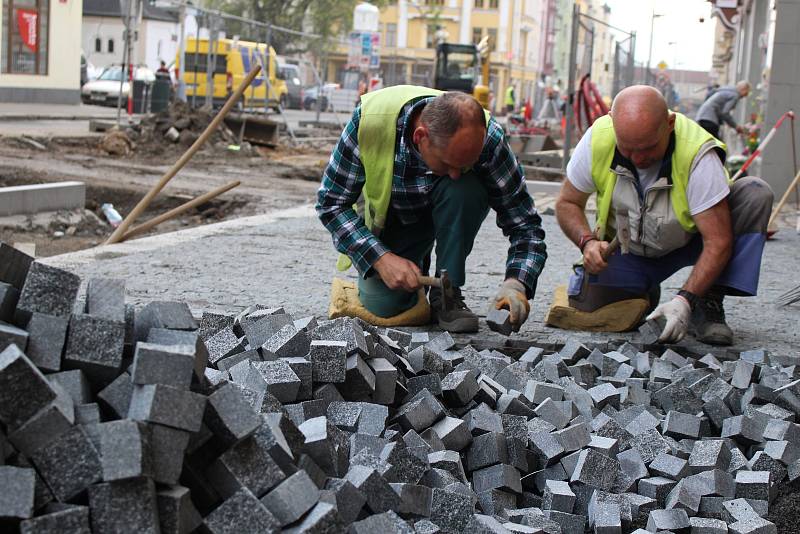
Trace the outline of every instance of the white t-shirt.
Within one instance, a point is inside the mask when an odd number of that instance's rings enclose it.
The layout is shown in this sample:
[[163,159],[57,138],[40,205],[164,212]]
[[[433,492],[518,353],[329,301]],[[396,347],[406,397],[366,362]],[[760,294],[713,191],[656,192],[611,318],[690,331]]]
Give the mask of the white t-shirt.
[[[714,206],[726,197],[730,191],[726,176],[721,161],[715,152],[711,151],[702,157],[690,175],[687,190],[687,198],[691,215],[696,215]],[[596,188],[591,175],[591,137],[592,131],[590,127],[579,142],[567,166],[567,177],[571,184],[583,193],[591,194],[595,192]],[[657,181],[661,163],[659,162],[649,168],[637,170],[643,191],[646,191]]]

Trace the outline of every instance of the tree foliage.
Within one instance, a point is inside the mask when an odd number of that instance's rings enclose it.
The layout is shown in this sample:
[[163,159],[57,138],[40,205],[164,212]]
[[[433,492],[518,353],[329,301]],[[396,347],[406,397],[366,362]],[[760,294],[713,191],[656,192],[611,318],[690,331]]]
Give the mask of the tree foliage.
[[[314,39],[274,30],[271,35],[271,43],[278,53],[283,54],[309,51],[318,52],[330,46],[351,28],[354,8],[360,0],[206,0],[206,6],[217,10],[281,27],[316,34],[321,37]],[[251,29],[245,24],[228,21],[225,28],[229,35],[237,34],[244,38],[263,41],[264,29]],[[371,4],[381,7],[386,4],[388,0],[375,0]]]

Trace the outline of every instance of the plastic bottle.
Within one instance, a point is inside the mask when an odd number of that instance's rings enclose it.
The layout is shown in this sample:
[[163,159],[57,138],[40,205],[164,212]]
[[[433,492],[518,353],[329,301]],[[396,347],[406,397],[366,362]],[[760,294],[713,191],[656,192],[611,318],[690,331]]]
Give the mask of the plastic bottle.
[[101,205],[101,209],[105,216],[108,222],[115,228],[119,226],[123,219],[114,207],[113,204],[105,203]]

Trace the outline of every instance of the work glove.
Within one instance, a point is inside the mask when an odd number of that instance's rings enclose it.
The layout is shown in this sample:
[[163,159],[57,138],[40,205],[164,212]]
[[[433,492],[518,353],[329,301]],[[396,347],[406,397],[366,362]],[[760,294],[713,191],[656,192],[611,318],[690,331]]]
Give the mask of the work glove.
[[512,325],[513,331],[518,332],[522,324],[527,320],[530,309],[530,305],[526,296],[526,291],[525,287],[519,280],[513,279],[507,279],[502,284],[493,300],[490,304],[489,310],[496,309],[508,309],[510,313],[510,320]]
[[663,331],[657,341],[660,343],[678,343],[686,336],[691,314],[691,307],[688,301],[682,296],[676,296],[670,301],[660,305],[645,319],[650,320],[663,317],[666,321]]

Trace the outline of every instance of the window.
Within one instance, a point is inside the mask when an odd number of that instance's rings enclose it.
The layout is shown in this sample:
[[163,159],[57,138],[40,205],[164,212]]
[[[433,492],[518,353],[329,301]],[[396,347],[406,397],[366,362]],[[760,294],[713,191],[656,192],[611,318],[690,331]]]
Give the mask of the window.
[[96,38],[95,41],[95,47],[94,45],[95,52],[102,52],[102,41],[100,38]]
[[499,4],[499,0],[489,0],[489,8],[492,9],[497,9]]
[[474,3],[474,7],[478,9],[483,9],[484,7],[484,0],[475,0]]
[[489,38],[489,48],[490,52],[494,52],[496,50],[497,40],[497,28],[488,28],[487,31]]
[[385,42],[385,46],[393,47],[397,46],[397,23],[387,23],[386,26]]
[[48,71],[49,25],[49,0],[3,0],[2,25],[2,36],[0,68],[1,73],[46,75]]
[[476,27],[474,27],[472,31],[472,41],[474,44],[478,44],[482,38],[482,28]]
[[114,53],[114,44],[115,44],[113,39],[109,39],[107,45],[107,52],[110,53]]

